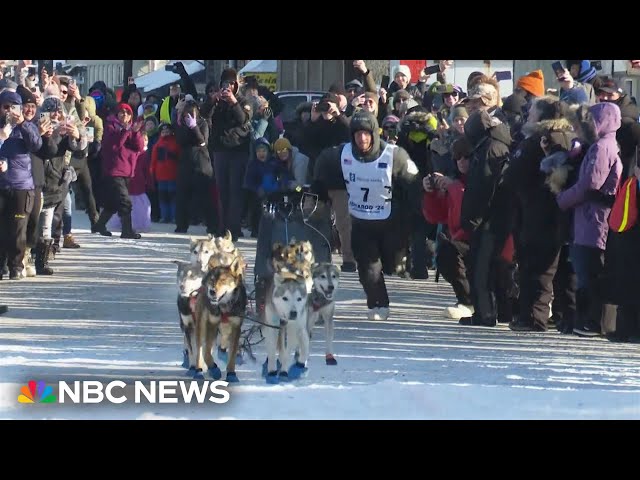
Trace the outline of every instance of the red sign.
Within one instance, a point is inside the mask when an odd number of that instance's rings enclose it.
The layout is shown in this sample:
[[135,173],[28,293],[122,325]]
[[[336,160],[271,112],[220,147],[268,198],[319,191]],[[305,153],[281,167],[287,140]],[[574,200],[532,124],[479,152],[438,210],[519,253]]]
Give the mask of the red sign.
[[400,60],[400,64],[408,66],[411,72],[411,83],[417,82],[420,76],[422,71],[426,66],[427,60]]

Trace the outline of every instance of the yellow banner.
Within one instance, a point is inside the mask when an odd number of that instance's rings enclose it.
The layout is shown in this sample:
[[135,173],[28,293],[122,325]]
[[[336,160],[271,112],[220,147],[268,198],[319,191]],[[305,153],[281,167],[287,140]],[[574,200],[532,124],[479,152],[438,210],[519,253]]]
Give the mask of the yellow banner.
[[266,87],[271,91],[276,91],[277,85],[277,73],[273,72],[265,73],[259,73],[247,72],[244,77],[251,76],[256,78],[259,84]]

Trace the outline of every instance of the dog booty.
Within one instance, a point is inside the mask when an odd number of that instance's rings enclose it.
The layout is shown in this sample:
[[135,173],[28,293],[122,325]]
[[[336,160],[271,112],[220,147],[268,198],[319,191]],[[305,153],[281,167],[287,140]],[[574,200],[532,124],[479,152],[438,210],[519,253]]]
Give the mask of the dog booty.
[[196,373],[196,368],[194,367],[189,367],[187,371],[186,376],[194,378]]
[[279,381],[282,382],[288,382],[291,380],[287,372],[283,371],[280,371],[278,377],[279,375]]
[[222,377],[222,373],[220,369],[214,363],[214,367],[209,368],[208,372],[211,377],[215,380],[220,380]]
[[274,384],[274,385],[279,383],[279,378],[278,374],[274,372],[274,373],[266,375],[265,374],[267,384]]
[[234,372],[228,372],[226,376],[226,381],[230,383],[238,383],[239,381],[239,380],[236,373]]
[[[308,368],[304,366],[305,365],[299,362],[295,362],[290,368],[288,374],[289,379],[293,380],[298,379],[304,376],[308,370]],[[281,372],[281,374],[283,373],[285,372]]]
[[[265,360],[265,361],[262,366],[262,376],[265,377],[267,376],[268,372],[267,370],[268,366],[268,360]],[[279,371],[281,368],[281,363],[279,359],[278,359],[276,363],[277,367],[277,371]]]
[[204,380],[204,375],[202,371],[203,370],[194,370],[195,374],[194,372],[193,379],[196,380]]
[[337,361],[332,354],[327,354],[325,358],[326,364],[326,365],[330,365],[334,366],[337,365]]

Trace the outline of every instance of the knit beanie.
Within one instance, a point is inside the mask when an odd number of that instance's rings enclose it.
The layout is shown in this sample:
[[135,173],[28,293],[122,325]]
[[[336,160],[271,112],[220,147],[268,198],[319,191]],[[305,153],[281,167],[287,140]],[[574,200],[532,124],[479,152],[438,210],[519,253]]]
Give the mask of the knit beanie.
[[526,75],[519,78],[517,84],[518,87],[526,91],[535,97],[539,97],[545,94],[544,78],[542,70],[534,70]]
[[274,146],[274,150],[277,154],[277,152],[285,149],[292,150],[292,146],[289,140],[283,137],[275,141]]

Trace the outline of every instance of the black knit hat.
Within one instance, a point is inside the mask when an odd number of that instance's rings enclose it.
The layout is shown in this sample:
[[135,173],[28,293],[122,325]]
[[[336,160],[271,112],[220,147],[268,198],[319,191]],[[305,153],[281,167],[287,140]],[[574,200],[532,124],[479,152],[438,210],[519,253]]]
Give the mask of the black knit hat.
[[364,110],[359,110],[351,117],[350,126],[351,137],[352,145],[355,145],[355,140],[354,136],[357,131],[368,131],[372,136],[373,151],[377,152],[380,145],[380,128],[376,116],[371,113]]
[[36,98],[32,92],[28,89],[25,87],[21,85],[19,85],[16,90],[16,93],[18,93],[22,99],[22,103],[23,105],[28,103],[37,104],[37,102]]

